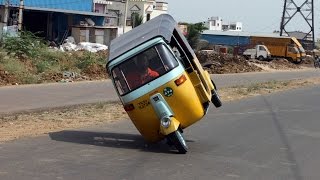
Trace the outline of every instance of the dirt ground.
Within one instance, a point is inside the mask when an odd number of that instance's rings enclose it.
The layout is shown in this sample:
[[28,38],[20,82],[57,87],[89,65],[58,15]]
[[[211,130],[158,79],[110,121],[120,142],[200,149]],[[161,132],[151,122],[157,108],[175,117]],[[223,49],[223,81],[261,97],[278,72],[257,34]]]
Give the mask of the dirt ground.
[[[33,112],[16,114],[6,115],[0,115],[0,143],[26,137],[32,137],[63,130],[87,127],[99,125],[106,125],[109,123],[114,123],[120,120],[128,120],[129,118],[119,102],[109,102],[107,103],[101,103],[60,108],[56,109],[49,109],[45,111]],[[223,102],[232,101],[254,96],[277,92],[291,89],[320,84],[320,78],[310,78],[308,79],[300,79],[288,81],[269,81],[271,82],[253,84],[245,86],[238,86],[220,89],[219,93]]]
[[225,54],[219,54],[209,51],[197,52],[197,56],[200,62],[210,73],[215,74],[238,73],[249,72],[253,72],[268,71],[266,72],[281,70],[296,70],[309,68],[313,68],[313,59],[308,56],[306,60],[299,64],[295,64],[285,59],[274,59],[271,61],[261,61],[253,59],[247,60],[241,56],[236,56]]
[[3,142],[21,138],[24,137],[30,137],[48,133],[67,129],[71,129],[90,126],[103,124],[108,123],[112,123],[122,119],[128,119],[127,113],[123,110],[122,105],[118,102],[110,102],[106,103],[101,103],[95,104],[83,105],[53,109],[49,109],[45,111],[24,113],[9,115],[0,115],[0,143]]

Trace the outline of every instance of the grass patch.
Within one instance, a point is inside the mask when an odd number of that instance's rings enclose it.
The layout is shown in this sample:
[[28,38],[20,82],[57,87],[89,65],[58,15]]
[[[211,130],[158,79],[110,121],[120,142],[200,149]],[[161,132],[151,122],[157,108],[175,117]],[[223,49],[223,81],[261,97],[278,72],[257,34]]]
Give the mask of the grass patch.
[[[94,53],[84,51],[70,52],[61,52],[61,51],[48,48],[42,39],[37,38],[35,35],[29,32],[21,32],[20,37],[5,37],[5,40],[3,44],[0,48],[0,69],[9,73],[10,74],[4,78],[8,78],[1,82],[9,82],[9,84],[29,84],[49,82],[55,82],[63,79],[62,74],[65,71],[70,71],[79,75],[78,79],[81,80],[88,78],[86,79],[106,79],[105,66],[107,55],[107,51]],[[0,84],[1,85],[7,85],[5,84]]]
[[320,84],[320,78],[309,78],[307,79],[299,79],[284,81],[278,81],[274,80],[262,83],[254,83],[247,85],[234,86],[229,88],[224,88],[219,91],[223,101],[229,101],[236,100],[244,98],[249,97],[277,92],[291,89],[300,88],[306,86]]

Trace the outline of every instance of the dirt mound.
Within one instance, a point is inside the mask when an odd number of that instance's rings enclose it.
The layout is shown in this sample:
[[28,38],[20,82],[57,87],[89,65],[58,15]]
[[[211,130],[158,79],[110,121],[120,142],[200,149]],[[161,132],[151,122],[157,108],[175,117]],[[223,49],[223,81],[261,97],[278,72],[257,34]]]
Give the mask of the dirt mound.
[[258,61],[260,60],[251,59],[250,62],[260,67],[264,66],[265,67],[276,70],[296,69],[300,69],[302,68],[301,65],[297,64],[295,64],[285,59],[275,59],[271,61]]
[[307,57],[303,60],[305,61],[302,61],[301,65],[307,67],[314,67],[314,58],[312,56],[308,56],[307,54]]
[[239,56],[235,56],[224,54],[219,54],[211,52],[203,51],[201,51],[196,53],[198,58],[200,62],[209,73],[219,74],[230,73],[234,73],[253,72],[262,71],[262,68],[259,67],[249,62],[244,58]]
[[207,70],[211,73],[219,74],[230,73],[254,72],[263,71],[286,70],[291,70],[308,68],[313,67],[314,58],[308,55],[301,63],[295,64],[295,63],[283,58],[277,58],[270,61],[261,61],[254,59],[247,60],[241,56],[235,56],[228,54],[220,54],[213,51],[201,51],[196,53],[197,56],[200,62],[204,67]]
[[45,73],[41,75],[41,79],[46,82],[57,82],[62,80],[63,78],[63,77],[62,73]]
[[103,79],[107,78],[107,74],[106,71],[105,66],[98,64],[93,64],[89,66],[83,71],[84,75],[94,79]]
[[16,79],[15,76],[11,75],[0,66],[0,86],[3,85],[13,84],[13,83],[18,81]]

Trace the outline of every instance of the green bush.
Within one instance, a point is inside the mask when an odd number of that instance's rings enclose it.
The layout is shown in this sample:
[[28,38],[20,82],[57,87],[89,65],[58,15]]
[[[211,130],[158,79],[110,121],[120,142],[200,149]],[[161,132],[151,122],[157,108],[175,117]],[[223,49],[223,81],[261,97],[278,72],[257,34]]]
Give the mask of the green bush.
[[37,71],[37,73],[40,73],[45,72],[45,71],[50,69],[51,65],[51,63],[47,61],[39,61],[35,64]]
[[4,37],[3,48],[9,53],[19,57],[19,58],[24,57],[35,57],[39,54],[39,50],[45,47],[43,40],[37,37],[33,33],[26,31],[22,31],[24,32],[20,32],[19,37],[14,37],[6,36]]
[[36,84],[41,82],[39,76],[34,74],[28,73],[23,74],[20,78],[19,77],[20,83],[25,84]]
[[79,69],[83,69],[82,70],[87,68],[91,65],[95,63],[95,58],[93,53],[89,52],[84,52],[83,56],[78,59],[78,61],[76,65]]
[[20,75],[26,73],[27,71],[27,70],[24,64],[18,60],[14,59],[7,59],[2,61],[2,65],[5,71],[6,71],[10,74],[16,75]]

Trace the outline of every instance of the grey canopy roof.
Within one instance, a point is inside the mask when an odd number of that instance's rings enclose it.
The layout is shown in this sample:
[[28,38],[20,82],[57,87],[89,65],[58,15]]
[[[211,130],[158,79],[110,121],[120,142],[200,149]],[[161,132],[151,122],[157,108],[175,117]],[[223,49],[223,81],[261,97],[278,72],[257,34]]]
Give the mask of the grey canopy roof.
[[109,59],[110,61],[139,45],[153,38],[158,37],[163,37],[166,41],[170,42],[172,35],[173,32],[177,25],[176,21],[173,18],[173,17],[167,14],[163,14],[161,15],[156,17],[137,27],[115,39],[111,41],[110,48],[110,52]]

